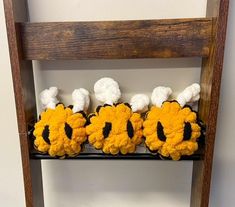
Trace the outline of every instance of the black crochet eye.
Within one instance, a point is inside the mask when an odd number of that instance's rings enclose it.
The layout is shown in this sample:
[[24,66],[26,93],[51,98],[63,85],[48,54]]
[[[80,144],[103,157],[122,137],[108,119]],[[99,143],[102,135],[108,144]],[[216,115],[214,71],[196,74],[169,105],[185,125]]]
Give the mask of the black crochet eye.
[[127,132],[129,137],[132,138],[134,135],[134,131],[131,121],[128,120],[127,125]]
[[190,139],[192,134],[192,128],[190,123],[189,122],[185,122],[184,130],[183,139],[184,140],[186,141]]
[[72,139],[72,136],[73,130],[69,124],[65,123],[65,127],[64,128],[66,135],[69,139]]
[[44,140],[47,144],[50,144],[49,135],[49,127],[47,124],[44,128],[43,133],[42,131],[42,136]]
[[161,123],[161,122],[158,121],[157,126],[157,135],[160,140],[164,142],[165,140],[166,142],[166,137],[164,133],[163,127]]
[[112,128],[112,124],[109,122],[105,122],[105,125],[103,129],[103,134],[104,138],[107,138],[109,135]]

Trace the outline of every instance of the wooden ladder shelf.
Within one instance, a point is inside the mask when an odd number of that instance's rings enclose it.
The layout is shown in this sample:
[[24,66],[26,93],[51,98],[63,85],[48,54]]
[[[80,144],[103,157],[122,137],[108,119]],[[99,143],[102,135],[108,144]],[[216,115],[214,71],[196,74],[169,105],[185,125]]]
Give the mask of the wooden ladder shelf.
[[[190,157],[193,162],[193,172],[191,198],[191,207],[207,207],[209,202],[210,184],[217,116],[224,51],[227,22],[229,0],[208,0],[206,18],[154,20],[116,21],[88,22],[61,22],[39,23],[30,23],[28,17],[26,0],[4,0],[4,4],[11,62],[17,113],[19,135],[21,147],[22,161],[24,179],[26,203],[27,207],[44,207],[42,182],[41,159],[47,159],[51,157],[35,153],[32,148],[32,144],[28,136],[30,129],[37,118],[35,98],[34,80],[32,66],[32,60],[64,60],[87,59],[115,59],[150,58],[195,57],[202,57],[201,82],[201,97],[199,105],[199,115],[206,125],[206,135],[205,144],[199,154]],[[72,159],[158,159],[148,154],[141,154],[115,157],[98,154],[84,154]]]

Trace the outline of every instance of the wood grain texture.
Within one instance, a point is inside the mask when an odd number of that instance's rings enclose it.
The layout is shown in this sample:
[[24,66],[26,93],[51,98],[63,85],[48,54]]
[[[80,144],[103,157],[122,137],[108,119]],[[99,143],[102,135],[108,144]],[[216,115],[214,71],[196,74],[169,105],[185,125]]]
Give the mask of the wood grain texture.
[[202,63],[201,80],[201,97],[199,107],[199,115],[201,119],[205,122],[207,127],[204,158],[202,161],[194,161],[193,168],[192,193],[191,194],[191,207],[207,207],[209,204],[210,187],[213,156],[217,117],[218,108],[220,91],[220,87],[223,64],[224,50],[226,34],[229,0],[221,0],[220,2],[213,0],[208,0],[208,16],[213,16],[213,42],[212,42],[210,55],[208,58],[204,58]]
[[[23,170],[24,182],[26,205],[28,207],[43,207],[43,199],[41,181],[41,166],[40,161],[35,162],[30,160],[29,155],[29,146],[30,148],[29,140],[27,136],[29,125],[35,120],[36,116],[36,107],[35,100],[34,83],[32,67],[32,61],[26,61],[22,59],[21,40],[18,27],[15,23],[17,19],[17,21],[27,21],[27,5],[25,0],[4,0],[4,5],[8,38],[11,64],[13,81],[17,114],[19,135],[21,148],[22,164]],[[31,173],[35,171],[38,173]]]
[[190,57],[194,56],[205,57],[209,55],[209,48],[211,41],[212,18],[201,18],[197,19],[148,20],[130,21],[117,21],[95,22],[75,22],[53,23],[20,23],[22,36],[23,54],[23,59],[36,60],[83,59],[115,59],[138,58],[159,58],[182,57]]

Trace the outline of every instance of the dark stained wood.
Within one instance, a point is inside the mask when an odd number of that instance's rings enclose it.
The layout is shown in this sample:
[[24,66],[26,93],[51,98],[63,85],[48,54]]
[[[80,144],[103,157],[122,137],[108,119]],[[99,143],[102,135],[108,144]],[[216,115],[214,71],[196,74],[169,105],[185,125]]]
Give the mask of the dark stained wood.
[[190,57],[194,56],[205,57],[209,55],[209,48],[211,41],[212,18],[199,18],[197,19],[149,20],[123,21],[89,22],[74,22],[52,23],[20,23],[22,34],[23,54],[24,59],[35,60],[84,59],[112,59],[135,58],[159,58],[182,57]]
[[[29,154],[29,141],[27,135],[29,126],[35,120],[36,116],[35,94],[34,89],[34,83],[32,67],[32,61],[26,61],[22,59],[22,53],[20,41],[19,29],[14,22],[19,21],[27,21],[27,5],[25,0],[4,0],[4,5],[8,37],[10,55],[15,98],[17,113],[19,135],[21,147],[22,162],[24,181],[26,204],[27,207],[43,207],[43,194],[41,182],[41,165],[40,161],[30,161]],[[35,171],[38,173],[31,173]]]
[[213,17],[213,43],[212,41],[210,56],[203,59],[201,75],[201,85],[202,89],[201,94],[201,98],[199,108],[199,114],[201,119],[205,122],[207,126],[206,139],[204,158],[202,161],[194,161],[193,168],[192,190],[191,197],[191,207],[207,207],[209,204],[210,187],[212,166],[214,146],[214,144],[216,129],[217,116],[219,100],[221,79],[223,64],[224,50],[226,33],[228,12],[229,0],[224,0],[218,1],[212,0],[208,0],[208,12],[206,16]]

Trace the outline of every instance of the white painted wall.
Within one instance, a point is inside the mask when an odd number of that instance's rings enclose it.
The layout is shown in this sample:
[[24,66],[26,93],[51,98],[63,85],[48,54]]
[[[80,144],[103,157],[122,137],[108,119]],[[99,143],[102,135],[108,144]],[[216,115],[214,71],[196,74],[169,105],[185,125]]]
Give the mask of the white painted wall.
[[[46,207],[73,207],[78,206],[91,207],[130,206],[143,207],[159,206],[170,207],[175,206],[184,207],[189,206],[190,187],[192,166],[192,162],[184,162],[122,161],[43,161],[43,181]],[[74,88],[81,87],[87,87],[91,92],[94,81],[105,75],[111,76],[117,79],[122,87],[123,97],[126,101],[131,94],[138,92],[150,93],[155,85],[165,84],[171,86],[176,94],[190,83],[199,80],[200,66],[200,59],[179,59],[175,60],[126,60],[104,61],[84,61],[34,62],[34,70],[36,81],[36,89],[37,93],[44,88],[56,84],[61,90],[61,100],[70,103],[69,95]],[[117,1],[103,0],[98,1],[86,0],[69,0],[69,4],[66,0],[35,1],[30,0],[29,5],[31,21],[56,21],[137,19],[171,18],[190,17],[204,17],[206,0],[121,0]],[[0,127],[4,134],[2,138],[4,147],[1,151],[4,155],[11,152],[7,162],[4,156],[0,158],[2,162],[0,173],[0,206],[24,206],[21,163],[20,162],[19,142],[18,142],[10,69],[2,5],[1,0],[0,11],[0,85],[0,95],[5,98],[1,102],[4,115],[0,119]],[[234,200],[231,193],[235,190],[233,175],[235,170],[233,164],[234,159],[232,150],[234,133],[232,127],[232,118],[235,113],[228,109],[233,107],[235,95],[233,89],[234,72],[232,66],[234,60],[232,50],[234,46],[234,16],[231,11],[231,18],[222,89],[222,102],[220,112],[215,160],[211,202],[211,207],[233,206]],[[235,2],[231,2],[235,11]],[[4,109],[9,106],[9,111]]]

